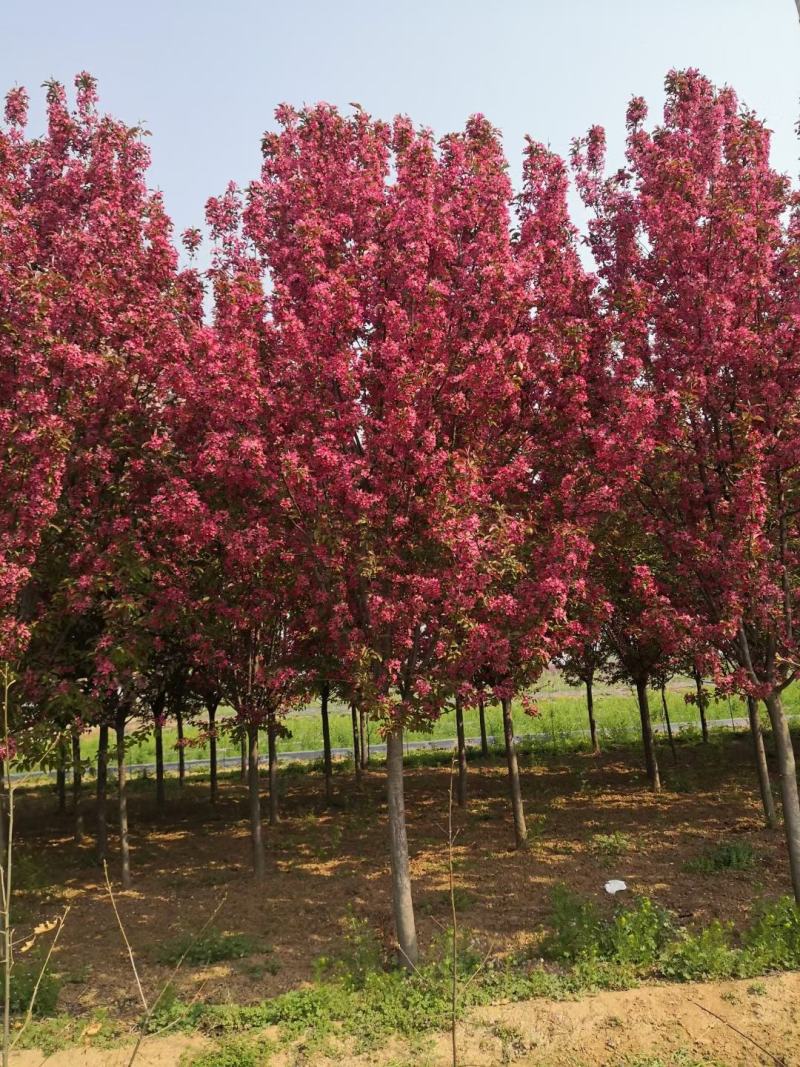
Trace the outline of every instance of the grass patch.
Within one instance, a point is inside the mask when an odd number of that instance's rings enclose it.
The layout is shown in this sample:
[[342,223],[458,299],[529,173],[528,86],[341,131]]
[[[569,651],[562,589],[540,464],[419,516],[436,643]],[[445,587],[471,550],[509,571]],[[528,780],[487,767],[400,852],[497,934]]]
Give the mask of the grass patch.
[[158,963],[175,966],[182,960],[187,964],[205,966],[225,961],[241,959],[259,951],[259,947],[254,939],[244,934],[227,933],[211,930],[199,937],[191,934],[184,935],[166,942],[157,948],[154,954]]
[[752,870],[756,865],[758,857],[751,844],[745,841],[734,841],[721,843],[697,857],[686,862],[684,866],[687,871],[706,874],[713,874],[728,871],[743,871]]

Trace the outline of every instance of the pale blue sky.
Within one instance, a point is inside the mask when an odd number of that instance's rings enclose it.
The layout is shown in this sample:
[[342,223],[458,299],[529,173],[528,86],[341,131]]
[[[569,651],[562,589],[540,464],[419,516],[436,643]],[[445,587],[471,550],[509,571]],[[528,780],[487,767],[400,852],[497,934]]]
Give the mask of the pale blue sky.
[[389,4],[374,0],[141,0],[125,3],[101,0],[0,0],[0,83],[26,85],[35,97],[34,124],[41,125],[41,83],[51,76],[69,82],[76,71],[86,68],[98,76],[103,107],[129,122],[143,121],[152,134],[152,183],[162,189],[178,230],[202,221],[204,201],[232,179],[242,183],[258,173],[260,134],[273,123],[272,112],[281,100],[299,104],[325,100],[345,107],[352,100],[385,119],[400,111],[441,133],[461,126],[468,114],[481,110],[502,130],[514,178],[519,173],[522,138],[527,132],[564,154],[572,138],[597,121],[608,128],[611,162],[621,162],[625,104],[632,94],[643,94],[655,108],[661,105],[663,76],[670,67],[697,66],[716,81],[731,84],[775,129],[774,162],[796,176],[799,150],[794,128],[800,105],[800,28],[793,0],[409,0]]

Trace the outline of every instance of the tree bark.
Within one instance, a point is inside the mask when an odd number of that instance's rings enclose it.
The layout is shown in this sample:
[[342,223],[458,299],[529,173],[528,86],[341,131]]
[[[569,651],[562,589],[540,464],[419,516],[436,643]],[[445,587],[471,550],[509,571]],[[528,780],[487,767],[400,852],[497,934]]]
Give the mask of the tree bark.
[[366,715],[363,709],[359,709],[359,730],[360,752],[361,765],[362,769],[368,769],[369,756],[367,734],[367,724]]
[[96,851],[98,861],[102,863],[108,856],[107,799],[108,765],[109,726],[104,724],[99,727],[99,734],[97,758],[96,807]]
[[777,823],[764,742],[758,710],[758,704],[754,697],[747,696],[749,722],[754,756],[766,826],[772,830],[776,827]]
[[333,797],[332,768],[332,760],[329,715],[328,705],[329,701],[330,687],[327,682],[323,682],[320,689],[321,705],[322,733],[323,737],[325,795],[326,803],[331,804]]
[[647,773],[652,790],[658,794],[661,790],[661,784],[649,706],[647,685],[649,680],[645,677],[636,680],[637,697],[641,722],[643,743]]
[[256,724],[251,724],[247,726],[248,752],[249,811],[253,857],[254,876],[257,883],[263,882],[265,875],[265,860],[262,831],[259,773],[259,759],[258,728]]
[[674,763],[678,764],[678,758],[677,751],[673,735],[666,696],[665,684],[660,687],[663,712],[671,751]]
[[179,708],[176,712],[177,738],[178,757],[179,767],[179,784],[182,788],[185,778],[185,752],[183,743],[184,739],[183,718],[182,710]]
[[774,692],[765,701],[770,718],[775,746],[780,782],[785,831],[793,890],[796,902],[800,905],[800,799],[798,795],[798,785],[796,763],[792,740],[780,693]]
[[403,727],[395,726],[387,736],[387,789],[389,836],[392,882],[392,896],[395,927],[401,962],[406,969],[411,970],[416,966],[419,956],[413,904],[404,801],[403,758]]
[[463,708],[461,698],[457,693],[455,699],[455,710],[457,741],[458,776],[457,791],[457,802],[460,807],[466,807],[467,797],[467,758],[464,723]]
[[73,729],[71,741],[72,745],[73,785],[72,791],[73,795],[74,839],[76,844],[81,844],[83,840],[82,782],[82,772],[80,736],[77,729]]
[[501,701],[510,793],[515,835],[515,841],[517,849],[525,847],[527,840],[527,830],[522,799],[518,762],[514,738],[514,730],[510,699],[504,696]]
[[156,778],[156,808],[159,815],[163,814],[165,806],[164,750],[163,745],[163,728],[159,719],[154,726],[155,744]]
[[481,751],[482,757],[487,758],[489,755],[489,748],[487,731],[485,713],[485,704],[483,695],[481,692],[478,702],[479,718],[481,741]]
[[125,714],[123,710],[117,713],[116,724],[116,751],[118,782],[118,810],[120,841],[121,871],[122,886],[126,889],[131,887],[131,877],[130,854],[127,803],[127,784],[125,758]]
[[279,821],[278,763],[277,758],[276,733],[276,724],[272,716],[267,724],[268,746],[269,803],[269,826],[276,826]]
[[590,677],[585,683],[586,690],[587,708],[592,749],[593,754],[600,754],[600,747],[597,735],[597,728],[594,714],[593,693],[593,682]]
[[208,719],[209,745],[210,802],[212,805],[216,805],[218,798],[218,769],[216,723],[216,711],[219,703],[214,700],[210,700],[207,705]]
[[63,735],[59,740],[58,749],[59,760],[57,770],[57,786],[58,814],[63,815],[66,811],[66,771],[67,755],[66,740]]
[[360,753],[358,715],[357,706],[355,702],[351,702],[351,714],[353,738],[353,746],[355,775],[357,783],[360,785],[362,778],[362,771]]
[[701,730],[703,743],[708,743],[709,737],[708,725],[706,716],[705,697],[702,685],[702,678],[699,672],[695,671],[694,676],[696,688],[697,700],[701,725]]
[[248,781],[248,744],[247,735],[243,727],[240,742],[240,777],[243,782]]

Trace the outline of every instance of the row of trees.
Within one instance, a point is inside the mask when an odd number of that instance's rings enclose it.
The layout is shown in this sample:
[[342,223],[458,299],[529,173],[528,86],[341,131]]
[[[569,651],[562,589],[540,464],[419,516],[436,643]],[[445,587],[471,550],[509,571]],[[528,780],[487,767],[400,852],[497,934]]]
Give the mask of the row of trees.
[[[440,141],[402,116],[389,123],[326,106],[277,111],[277,131],[264,136],[262,174],[243,191],[232,186],[207,204],[213,263],[207,272],[182,268],[161,198],[149,189],[142,132],[98,113],[94,81],[80,74],[74,109],[59,84],[49,85],[47,133],[28,136],[24,91],[9,93],[0,147],[0,656],[13,680],[4,756],[56,763],[61,739],[98,727],[98,837],[104,853],[109,736],[117,745],[123,881],[130,880],[124,781],[126,724],[152,725],[159,746],[165,719],[206,712],[212,742],[222,702],[247,743],[255,874],[263,879],[258,734],[267,731],[273,819],[276,739],[290,708],[319,693],[328,754],[327,704],[332,693],[378,724],[387,741],[387,783],[394,914],[400,953],[411,966],[417,954],[403,799],[403,730],[432,722],[450,703],[456,708],[464,795],[463,708],[490,698],[502,703],[516,841],[526,840],[510,704],[559,656],[585,682],[601,667],[637,687],[648,775],[660,788],[647,688],[681,669],[696,672],[701,713],[708,698],[698,679],[750,698],[753,725],[764,700],[775,740],[793,885],[800,900],[800,809],[792,743],[780,696],[799,668],[796,634],[800,439],[800,203],[788,180],[769,168],[769,132],[733,95],[689,71],[669,74],[663,122],[648,131],[643,100],[630,103],[626,168],[607,177],[601,129],[575,143],[571,165],[592,219],[586,239],[597,271],[589,271],[567,209],[568,166],[539,143],[525,144],[522,191],[514,194],[496,130],[480,115]],[[182,237],[191,254],[203,240],[194,229]]]

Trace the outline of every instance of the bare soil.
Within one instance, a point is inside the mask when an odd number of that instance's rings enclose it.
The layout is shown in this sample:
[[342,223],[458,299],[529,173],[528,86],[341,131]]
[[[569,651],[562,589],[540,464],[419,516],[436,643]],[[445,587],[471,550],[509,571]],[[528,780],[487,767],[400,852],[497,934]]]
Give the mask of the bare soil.
[[[534,945],[548,915],[550,889],[559,882],[609,908],[603,885],[610,878],[623,878],[632,893],[648,895],[676,913],[683,924],[705,924],[715,917],[743,924],[756,900],[789,891],[781,831],[765,831],[746,739],[732,739],[724,746],[686,745],[675,769],[667,750],[661,753],[668,788],[659,796],[651,795],[633,752],[570,755],[523,768],[523,788],[532,846],[516,852],[502,764],[471,765],[468,809],[455,815],[459,833],[455,848],[461,924],[487,952],[505,953]],[[115,884],[115,897],[149,997],[162,988],[172,970],[155,958],[164,943],[200,929],[219,907],[214,927],[254,938],[258,950],[246,958],[200,968],[184,964],[174,981],[180,996],[210,1001],[257,1002],[313,979],[315,959],[341,951],[347,916],[364,918],[390,950],[392,938],[382,770],[368,771],[361,790],[344,770],[336,776],[337,805],[326,809],[320,775],[282,773],[282,822],[267,832],[269,875],[261,891],[251,881],[245,786],[234,778],[222,779],[216,810],[207,801],[207,782],[189,779],[182,789],[171,779],[167,815],[156,819],[153,782],[134,783],[130,805],[134,889],[124,892]],[[691,1002],[692,997],[781,1049],[786,1065],[798,1062],[798,977],[769,978],[770,996],[749,995],[736,982],[704,987],[670,986],[603,994],[575,1004],[538,1001],[477,1012],[467,1032],[471,1063],[513,1062],[592,1064],[621,1063],[626,1052],[655,1047],[713,1049],[725,1064],[760,1063],[757,1050]],[[136,987],[89,834],[79,847],[72,841],[72,817],[55,813],[55,796],[50,792],[22,793],[17,802],[18,851],[23,889],[19,896],[19,935],[72,905],[53,963],[63,980],[58,1009],[77,1015],[106,1007],[114,1018],[134,1020],[138,1013]],[[446,823],[449,767],[409,769],[406,799],[421,944],[424,951],[448,923]],[[707,875],[685,870],[685,862],[709,847],[735,838],[751,842],[760,859],[754,871]],[[151,1041],[143,1064],[178,1063],[181,1036]],[[594,837],[618,832],[631,847],[610,857]],[[116,1064],[116,1053],[103,1050],[99,1060],[91,1049],[71,1055],[69,1063]],[[492,1027],[518,1029],[522,1034],[505,1053]],[[116,840],[112,831],[110,875],[116,875]],[[87,831],[93,830],[89,790],[85,798]],[[19,1065],[42,1062],[20,1053]]]

